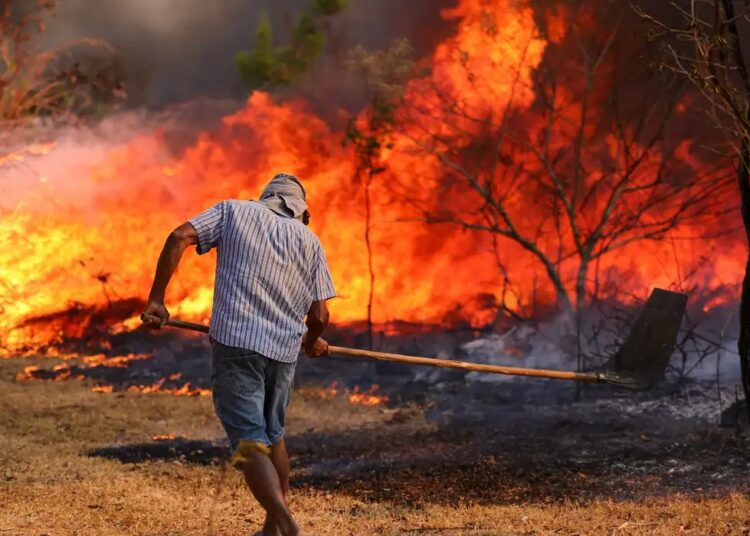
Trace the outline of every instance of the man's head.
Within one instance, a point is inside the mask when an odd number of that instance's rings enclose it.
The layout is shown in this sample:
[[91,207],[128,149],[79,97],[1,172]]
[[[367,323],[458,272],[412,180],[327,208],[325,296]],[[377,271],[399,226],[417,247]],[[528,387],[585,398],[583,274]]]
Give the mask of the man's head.
[[266,186],[260,196],[260,201],[264,203],[269,208],[278,214],[284,216],[299,219],[307,225],[310,217],[306,201],[306,191],[298,178],[293,175],[282,173],[278,173]]

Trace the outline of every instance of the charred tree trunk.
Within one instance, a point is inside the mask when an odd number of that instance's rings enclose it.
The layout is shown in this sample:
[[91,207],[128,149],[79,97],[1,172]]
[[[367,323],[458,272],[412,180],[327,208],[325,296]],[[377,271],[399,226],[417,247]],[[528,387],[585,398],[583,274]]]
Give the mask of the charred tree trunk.
[[738,343],[738,352],[740,361],[742,381],[748,413],[750,419],[750,141],[746,141],[741,148],[738,175],[742,218],[748,244],[748,256],[742,286],[740,299],[739,314],[740,329]]

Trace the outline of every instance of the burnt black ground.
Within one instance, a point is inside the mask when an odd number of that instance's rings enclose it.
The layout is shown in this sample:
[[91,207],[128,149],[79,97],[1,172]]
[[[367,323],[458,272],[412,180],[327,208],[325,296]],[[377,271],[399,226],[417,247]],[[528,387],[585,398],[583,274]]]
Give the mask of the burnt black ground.
[[[303,391],[337,382],[341,387],[379,383],[390,400],[379,421],[334,432],[316,427],[314,422],[299,423],[288,430],[288,445],[293,457],[293,487],[343,491],[364,500],[389,501],[408,506],[422,502],[502,504],[658,497],[677,494],[717,496],[733,491],[750,493],[750,435],[745,424],[726,419],[721,427],[721,411],[736,401],[735,385],[728,381],[722,388],[719,402],[717,387],[712,381],[666,382],[650,392],[630,392],[604,386],[591,386],[580,392],[574,384],[550,380],[510,379],[490,382],[449,371],[416,373],[408,369],[383,369],[371,362],[331,359],[324,361],[301,360],[296,381]],[[100,371],[102,380],[110,381],[119,388],[178,369],[193,384],[206,387],[208,348],[201,339],[164,337],[165,345],[152,361],[134,362],[135,370]],[[107,447],[87,453],[131,463],[177,459],[180,463],[214,464],[227,457],[228,451],[222,437],[210,442],[181,439]]]

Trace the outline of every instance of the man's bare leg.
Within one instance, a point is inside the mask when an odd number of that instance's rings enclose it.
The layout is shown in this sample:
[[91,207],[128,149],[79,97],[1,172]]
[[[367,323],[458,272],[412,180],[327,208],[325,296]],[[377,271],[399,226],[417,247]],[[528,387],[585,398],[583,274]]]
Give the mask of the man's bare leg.
[[[276,470],[279,478],[281,490],[285,501],[288,506],[287,498],[289,487],[289,478],[290,474],[289,459],[283,438],[271,446],[270,459]],[[276,536],[280,534],[277,526],[274,522],[270,514],[267,514],[262,531],[263,536]]]
[[269,456],[260,452],[252,452],[247,454],[247,461],[242,464],[246,482],[253,495],[266,511],[268,517],[272,518],[283,536],[298,536],[302,535],[286,503],[277,471]]

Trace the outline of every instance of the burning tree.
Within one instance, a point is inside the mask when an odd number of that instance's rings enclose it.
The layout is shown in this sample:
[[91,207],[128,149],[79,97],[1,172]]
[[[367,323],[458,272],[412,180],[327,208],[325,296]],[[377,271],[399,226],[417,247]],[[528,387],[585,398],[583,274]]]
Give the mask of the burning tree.
[[373,348],[373,308],[375,285],[375,273],[373,261],[372,228],[372,202],[371,193],[374,177],[387,170],[382,157],[383,151],[390,147],[398,101],[401,99],[406,82],[413,73],[412,49],[407,40],[397,40],[387,52],[368,52],[360,45],[351,51],[348,64],[352,68],[361,71],[371,92],[369,108],[362,114],[349,120],[343,144],[353,144],[356,158],[355,180],[362,185],[364,193],[365,225],[364,238],[367,252],[369,280],[367,311],[367,324],[368,348]]
[[[750,243],[750,67],[743,41],[750,30],[750,12],[747,3],[739,4],[733,0],[684,0],[670,3],[670,11],[657,13],[634,4],[635,11],[651,25],[651,38],[660,40],[664,53],[661,68],[691,82],[704,98],[706,115],[731,146],[738,157],[736,177],[739,192],[740,206],[746,237]],[[750,400],[750,256],[749,252],[740,297],[740,328],[738,346],[745,400]]]
[[519,249],[541,267],[556,295],[558,306],[569,315],[582,310],[591,297],[618,291],[618,284],[605,278],[619,275],[612,261],[617,252],[650,241],[673,238],[702,236],[696,227],[723,211],[721,194],[725,186],[720,166],[710,169],[694,155],[688,142],[674,137],[681,88],[674,86],[664,88],[662,81],[627,83],[633,76],[618,69],[624,50],[618,25],[597,21],[592,12],[571,9],[564,16],[550,17],[540,36],[533,24],[518,29],[518,22],[500,20],[502,13],[484,12],[482,22],[485,34],[474,50],[461,50],[460,71],[442,72],[439,64],[428,79],[411,83],[398,119],[402,141],[399,148],[419,158],[429,155],[434,181],[420,189],[430,193],[415,202],[427,223],[447,224],[490,235],[497,246],[499,265],[507,281],[508,265],[519,261]]

